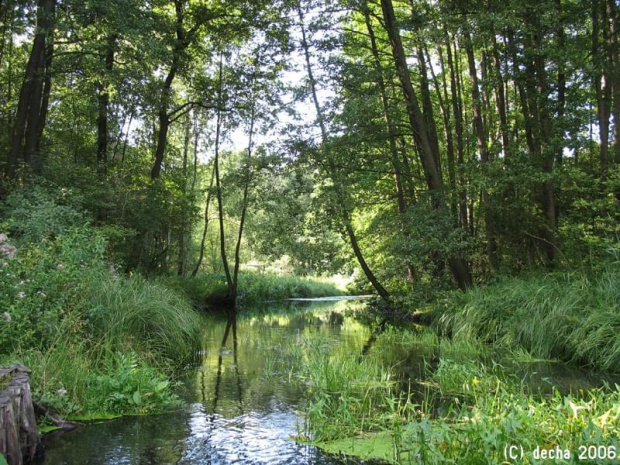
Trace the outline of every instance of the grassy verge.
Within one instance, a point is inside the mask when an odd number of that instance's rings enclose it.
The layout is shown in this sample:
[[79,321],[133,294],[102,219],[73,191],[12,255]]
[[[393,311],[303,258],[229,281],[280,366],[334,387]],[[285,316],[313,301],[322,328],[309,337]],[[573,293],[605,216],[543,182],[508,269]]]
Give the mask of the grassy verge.
[[[358,456],[366,460],[379,459],[401,464],[418,463],[433,464],[454,463],[475,464],[482,463],[505,464],[508,447],[515,445],[523,448],[523,457],[519,456],[518,463],[545,463],[540,457],[562,450],[562,457],[552,463],[575,463],[580,454],[590,463],[615,463],[611,456],[619,448],[620,422],[620,387],[595,389],[570,395],[562,395],[556,389],[550,396],[529,391],[526,385],[500,365],[478,361],[479,350],[476,346],[469,360],[463,360],[464,352],[473,347],[456,342],[449,344],[438,363],[428,364],[418,393],[405,392],[390,379],[389,368],[378,365],[376,358],[353,358],[337,352],[332,354],[310,351],[305,367],[312,379],[310,401],[307,409],[308,427],[304,437],[311,437],[318,446],[333,454]],[[402,337],[404,343],[418,344],[413,337],[409,335]],[[597,451],[584,450],[583,445],[596,445]],[[430,343],[430,338],[421,334],[419,342]],[[596,460],[588,459],[590,453],[597,453]],[[393,333],[386,336],[394,340],[397,336]]]
[[[310,277],[304,278],[296,276],[265,273],[254,273],[246,272],[239,275],[238,295],[239,303],[243,305],[250,305],[261,302],[291,298],[303,298],[343,295],[347,293],[335,284],[327,278]],[[227,292],[225,275],[219,274],[201,274],[194,278],[180,278],[174,277],[166,278],[167,285],[180,290],[198,306],[203,306],[207,303],[216,303],[223,300]]]
[[439,332],[458,340],[480,340],[498,347],[514,349],[523,349],[536,357],[548,359],[553,358],[614,372],[620,372],[620,278],[620,272],[616,266],[606,270],[594,277],[579,273],[557,274],[525,279],[507,279],[497,284],[477,288],[449,299],[436,322]]
[[174,394],[173,376],[176,370],[189,362],[200,345],[200,318],[186,298],[156,283],[149,282],[137,276],[129,277],[118,274],[104,259],[105,239],[90,227],[70,228],[54,237],[47,237],[38,242],[14,242],[15,254],[11,257],[1,257],[0,287],[5,291],[0,297],[0,304],[6,310],[0,322],[0,364],[19,362],[31,369],[31,382],[34,400],[58,411],[61,416],[104,417],[113,415],[144,414],[178,406],[181,400]]

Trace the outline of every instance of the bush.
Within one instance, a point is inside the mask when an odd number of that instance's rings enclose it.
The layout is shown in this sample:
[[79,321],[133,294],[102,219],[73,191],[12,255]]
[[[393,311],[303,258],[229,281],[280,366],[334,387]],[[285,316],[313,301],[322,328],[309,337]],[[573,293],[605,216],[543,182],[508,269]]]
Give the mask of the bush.
[[12,233],[1,237],[3,248],[0,254],[0,305],[5,311],[0,317],[0,363],[22,362],[32,370],[32,383],[35,399],[57,408],[64,414],[87,413],[142,413],[179,404],[168,378],[174,370],[190,361],[200,345],[200,319],[186,298],[158,283],[151,283],[138,276],[122,276],[106,261],[106,239],[100,231],[89,225],[85,216],[60,194],[36,189],[30,194],[13,194],[2,208],[9,215],[1,226]]

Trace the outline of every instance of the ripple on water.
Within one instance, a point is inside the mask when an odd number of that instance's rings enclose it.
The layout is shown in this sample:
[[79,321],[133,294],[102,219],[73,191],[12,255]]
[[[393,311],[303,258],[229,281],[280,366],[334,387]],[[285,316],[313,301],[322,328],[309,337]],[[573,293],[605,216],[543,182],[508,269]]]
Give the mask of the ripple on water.
[[186,445],[186,454],[179,463],[184,464],[202,463],[219,464],[292,464],[327,463],[318,460],[316,451],[313,447],[295,443],[290,436],[297,434],[299,418],[293,411],[281,410],[264,413],[252,412],[231,418],[227,418],[219,414],[206,414],[201,404],[195,404],[189,423],[191,432]]

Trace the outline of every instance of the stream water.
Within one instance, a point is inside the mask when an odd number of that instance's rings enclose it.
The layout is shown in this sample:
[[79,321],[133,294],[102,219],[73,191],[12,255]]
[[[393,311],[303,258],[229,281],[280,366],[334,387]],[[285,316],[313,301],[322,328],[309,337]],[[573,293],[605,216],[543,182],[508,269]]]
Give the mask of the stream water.
[[[292,302],[285,307],[273,304],[269,308],[246,311],[239,315],[234,325],[219,316],[205,319],[205,349],[200,355],[200,364],[189,376],[183,396],[187,401],[187,407],[179,411],[153,416],[129,417],[91,424],[71,432],[45,436],[45,464],[263,464],[331,464],[342,463],[335,458],[326,456],[314,447],[296,443],[291,438],[303,431],[304,383],[295,382],[295,365],[291,347],[301,350],[295,342],[306,336],[319,338],[339,349],[359,355],[372,334],[369,324],[364,323],[355,310],[361,303],[342,300]],[[384,351],[386,360],[399,377],[415,380],[422,376],[424,360],[437,355],[423,349],[395,345]],[[548,364],[528,365],[528,378],[533,384],[550,382],[561,387],[597,385],[600,380],[588,378],[584,373]]]

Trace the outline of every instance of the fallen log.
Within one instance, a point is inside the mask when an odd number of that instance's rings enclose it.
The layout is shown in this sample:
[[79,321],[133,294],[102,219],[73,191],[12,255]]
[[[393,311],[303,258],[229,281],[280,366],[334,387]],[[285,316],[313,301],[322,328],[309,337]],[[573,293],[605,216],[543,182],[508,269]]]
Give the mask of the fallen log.
[[37,431],[36,420],[31,395],[29,381],[29,370],[22,365],[13,365],[12,367],[0,367],[0,452],[6,459],[9,465],[20,465],[34,462],[37,456],[42,451]]
[[61,430],[66,431],[71,431],[79,426],[83,426],[83,423],[72,421],[65,420],[60,417],[55,411],[50,408],[38,403],[34,402],[33,404],[35,413],[38,417],[45,417]]

